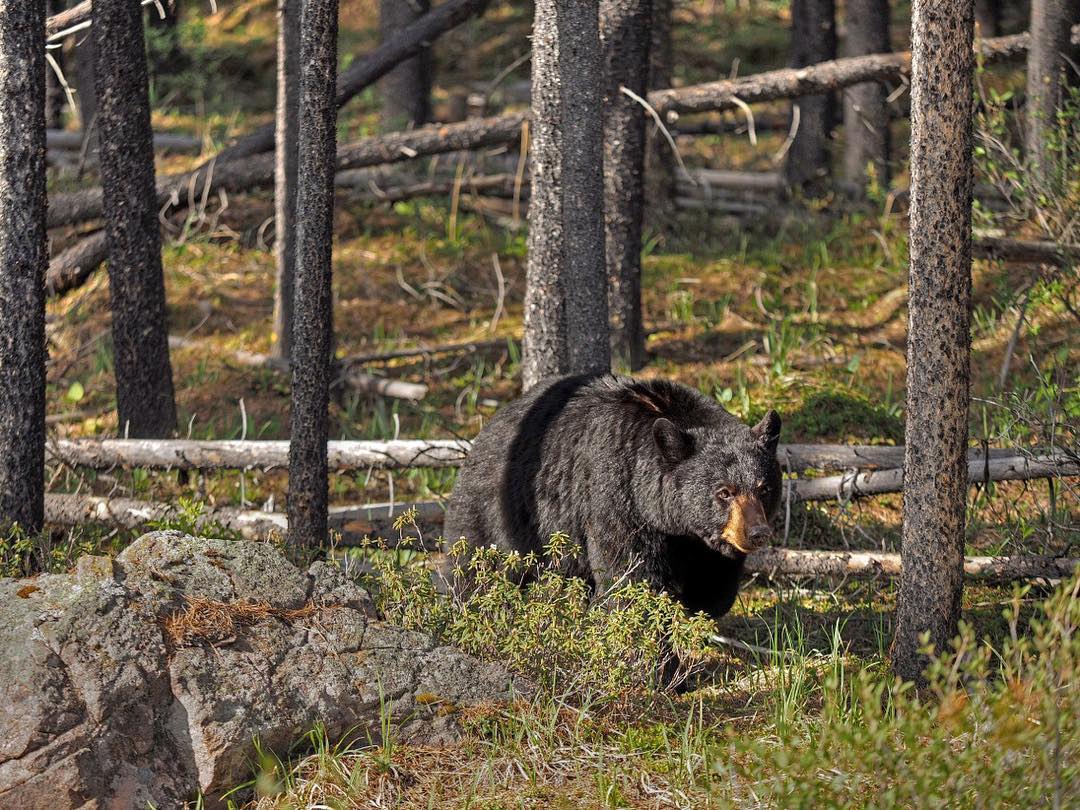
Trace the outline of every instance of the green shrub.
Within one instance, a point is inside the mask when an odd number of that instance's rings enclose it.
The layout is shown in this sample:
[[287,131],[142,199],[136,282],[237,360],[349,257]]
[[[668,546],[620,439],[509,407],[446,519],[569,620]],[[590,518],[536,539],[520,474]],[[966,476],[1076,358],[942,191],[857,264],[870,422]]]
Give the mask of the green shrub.
[[[688,617],[684,609],[667,595],[655,593],[645,585],[626,577],[595,596],[583,580],[559,573],[564,562],[580,553],[566,535],[554,534],[546,547],[546,558],[501,552],[494,548],[471,549],[461,541],[450,550],[446,573],[435,578],[422,559],[378,550],[370,556],[376,573],[366,582],[385,618],[408,628],[428,632],[483,659],[499,661],[555,694],[589,695],[593,699],[618,698],[635,689],[656,687],[662,672],[667,687],[682,682],[700,662],[714,626],[704,615]],[[407,514],[398,525],[402,528],[413,521]]]

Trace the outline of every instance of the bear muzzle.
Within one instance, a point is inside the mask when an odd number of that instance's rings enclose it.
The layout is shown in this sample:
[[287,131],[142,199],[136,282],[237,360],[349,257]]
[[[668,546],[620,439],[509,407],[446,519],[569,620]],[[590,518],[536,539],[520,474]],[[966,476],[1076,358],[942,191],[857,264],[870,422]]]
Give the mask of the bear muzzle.
[[768,544],[772,537],[772,531],[760,501],[755,495],[741,494],[732,499],[727,523],[722,532],[722,539],[739,551],[748,554]]

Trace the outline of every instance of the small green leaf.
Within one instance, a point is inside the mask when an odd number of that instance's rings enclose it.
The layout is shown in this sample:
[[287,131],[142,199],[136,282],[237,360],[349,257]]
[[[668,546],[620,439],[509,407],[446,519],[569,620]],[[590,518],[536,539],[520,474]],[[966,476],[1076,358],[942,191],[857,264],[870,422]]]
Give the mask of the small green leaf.
[[79,381],[75,381],[69,388],[64,397],[68,402],[77,403],[83,399],[85,395],[85,391],[83,386]]

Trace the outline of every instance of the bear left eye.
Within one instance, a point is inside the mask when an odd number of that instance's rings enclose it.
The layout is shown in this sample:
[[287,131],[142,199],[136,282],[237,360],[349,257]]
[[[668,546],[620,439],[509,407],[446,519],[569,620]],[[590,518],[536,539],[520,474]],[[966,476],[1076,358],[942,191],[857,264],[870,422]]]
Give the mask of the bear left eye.
[[715,493],[716,500],[723,502],[732,500],[735,496],[735,492],[732,487],[725,485],[718,488]]

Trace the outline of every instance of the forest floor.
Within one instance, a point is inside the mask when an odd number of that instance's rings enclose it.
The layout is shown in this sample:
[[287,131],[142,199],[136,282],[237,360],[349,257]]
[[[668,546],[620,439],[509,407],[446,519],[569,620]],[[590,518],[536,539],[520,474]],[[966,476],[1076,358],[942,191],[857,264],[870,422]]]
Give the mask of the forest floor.
[[[318,756],[262,774],[260,806],[599,807],[861,804],[915,806],[920,796],[981,807],[989,789],[1026,796],[1015,762],[987,747],[1004,739],[972,727],[974,712],[951,724],[893,689],[886,675],[895,587],[888,579],[823,585],[761,580],[749,584],[719,631],[768,651],[720,648],[681,694],[627,694],[591,705],[564,693],[509,711],[473,717],[464,743],[442,751],[315,742]],[[774,200],[765,216],[681,210],[664,231],[646,232],[643,287],[649,361],[641,376],[674,378],[710,394],[747,421],[774,407],[784,418],[782,442],[903,444],[907,253],[906,212],[882,191],[863,202]],[[499,406],[518,395],[526,233],[514,204],[459,195],[375,205],[344,189],[338,193],[334,266],[335,334],[338,356],[498,338],[490,349],[370,364],[368,373],[428,384],[428,396],[415,403],[339,391],[331,407],[331,436],[344,439],[472,437]],[[213,198],[200,213],[172,223],[164,252],[170,333],[187,339],[171,353],[182,435],[207,439],[288,437],[289,377],[271,369],[244,366],[235,353],[268,351],[272,337],[272,199],[269,193]],[[1048,435],[1074,442],[1080,414],[1080,359],[1072,280],[1031,265],[974,262],[972,443],[1044,445]],[[251,1],[187,20],[180,29],[189,69],[155,79],[156,128],[202,135],[209,155],[229,137],[268,120],[273,98],[273,3]],[[49,303],[49,411],[53,436],[117,435],[106,274],[99,271],[84,287]],[[786,3],[724,4],[681,3],[675,40],[678,84],[784,66]],[[1080,501],[1063,483],[1025,482],[972,490],[968,516],[968,554],[1049,553],[1076,556]],[[190,498],[208,506],[284,504],[285,474],[250,471],[186,477],[130,469],[102,473],[56,468],[51,491],[131,495],[159,502]],[[489,14],[439,40],[435,97],[437,113],[455,91],[482,86],[528,48],[530,9],[495,3]],[[888,495],[860,502],[812,504],[795,510],[782,541],[788,547],[898,550],[901,497]],[[453,486],[453,470],[333,475],[330,496],[335,503],[444,498]],[[773,172],[786,131],[762,131],[753,147],[744,134],[679,138],[688,166]],[[976,635],[1001,649],[1016,628],[1001,612],[1015,603],[1023,631],[1045,593],[971,586],[963,606]],[[45,566],[63,569],[82,551],[120,548],[132,534],[85,527],[51,535]],[[1076,712],[1056,733],[1065,764],[1031,765],[1043,755],[1022,748],[1033,773],[1080,791],[1078,760]],[[372,2],[343,2],[341,63],[374,44]],[[378,131],[376,94],[369,90],[344,110],[338,130],[341,142]],[[427,161],[412,174],[482,172],[507,154]],[[971,769],[951,783],[917,748],[923,744]],[[1019,74],[1005,69],[982,80],[1000,90],[1018,86]],[[192,166],[192,156],[162,156],[159,173]],[[4,546],[4,574],[18,573],[26,561]],[[897,166],[906,159],[906,124],[896,123]],[[870,731],[873,700],[858,689],[870,690],[888,710]],[[1064,641],[1065,669],[1080,662],[1076,641]],[[1038,682],[1034,667],[1017,679],[1020,692]],[[905,45],[904,19],[893,25],[897,48]],[[838,710],[829,695],[839,689],[852,698]],[[69,189],[75,181],[59,173],[50,188]],[[860,745],[877,752],[861,763],[851,754]],[[1003,388],[998,381],[1004,356],[1012,351]],[[528,79],[527,62],[504,85]],[[905,787],[906,767],[925,771]],[[1075,677],[1063,703],[1078,700]]]

